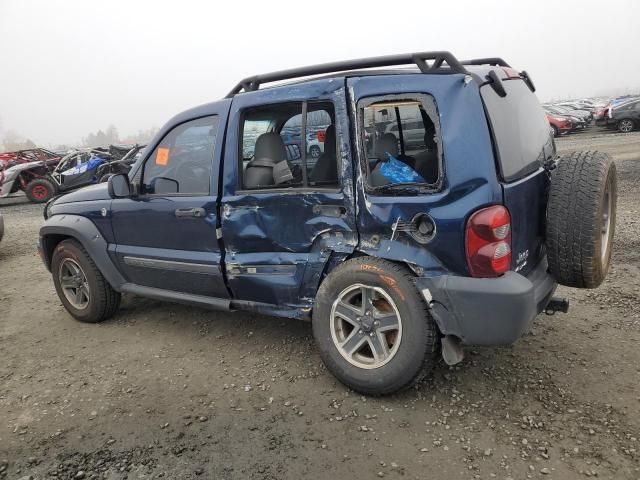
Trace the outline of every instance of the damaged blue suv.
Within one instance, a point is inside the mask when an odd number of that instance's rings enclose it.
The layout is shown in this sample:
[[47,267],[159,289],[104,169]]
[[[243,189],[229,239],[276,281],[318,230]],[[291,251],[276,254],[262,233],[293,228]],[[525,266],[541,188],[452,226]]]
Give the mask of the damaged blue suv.
[[[129,174],[57,198],[47,204],[38,247],[63,306],[79,321],[98,322],[116,314],[123,293],[224,310],[243,310],[311,320],[320,355],[328,369],[342,382],[363,394],[384,395],[410,385],[427,373],[440,352],[449,365],[463,360],[463,345],[504,345],[518,340],[539,312],[567,311],[568,301],[553,297],[558,284],[581,288],[597,288],[608,271],[614,232],[617,193],[615,165],[601,152],[578,152],[558,158],[551,132],[529,76],[496,57],[460,62],[449,52],[424,52],[324,64],[255,76],[242,80],[224,99],[188,110],[172,118],[149,144]],[[322,147],[311,156],[308,141]]]

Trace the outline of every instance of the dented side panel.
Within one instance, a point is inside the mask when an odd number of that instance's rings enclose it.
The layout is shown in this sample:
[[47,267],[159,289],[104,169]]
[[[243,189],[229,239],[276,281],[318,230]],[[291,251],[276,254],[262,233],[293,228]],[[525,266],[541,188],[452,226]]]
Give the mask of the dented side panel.
[[[360,238],[358,249],[369,255],[407,263],[421,274],[434,275],[450,272],[462,275],[466,274],[464,243],[464,225],[469,214],[482,206],[502,202],[502,193],[497,179],[489,130],[476,82],[465,81],[465,75],[428,76],[416,74],[397,76],[375,76],[349,79],[347,83],[356,136],[360,136],[361,126],[357,122],[358,102],[373,97],[404,94],[427,94],[435,103],[435,109],[426,108],[440,134],[439,144],[443,173],[440,184],[432,193],[405,196],[372,194],[365,191],[365,174],[362,165],[364,154],[358,143],[359,161],[356,173],[358,210],[357,221]],[[418,243],[407,233],[394,228],[400,223],[409,222],[417,213],[427,213],[433,220],[436,230],[434,238],[426,245]]]
[[[263,304],[273,304],[305,312],[310,308],[326,265],[338,256],[344,258],[355,250],[358,240],[355,224],[355,213],[349,124],[343,80],[329,79],[315,81],[282,89],[267,89],[234,96],[228,125],[222,175],[221,221],[225,268],[228,285],[235,299]],[[339,148],[338,153],[340,188],[331,190],[292,189],[243,191],[239,189],[239,149],[242,112],[251,107],[277,103],[315,100],[332,101],[336,115],[335,122]]]

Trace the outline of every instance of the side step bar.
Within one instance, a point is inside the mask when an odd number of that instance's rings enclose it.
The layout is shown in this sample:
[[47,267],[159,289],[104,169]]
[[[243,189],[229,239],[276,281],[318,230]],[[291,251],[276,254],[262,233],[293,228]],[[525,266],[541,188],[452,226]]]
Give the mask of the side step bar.
[[124,283],[120,289],[122,292],[137,295],[144,297],[195,306],[218,310],[231,310],[231,300],[184,293],[145,286],[129,283]]

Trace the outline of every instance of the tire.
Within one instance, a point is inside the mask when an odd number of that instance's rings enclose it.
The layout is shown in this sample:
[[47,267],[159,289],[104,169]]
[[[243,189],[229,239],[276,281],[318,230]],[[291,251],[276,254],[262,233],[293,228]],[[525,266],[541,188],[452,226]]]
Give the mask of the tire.
[[634,130],[635,126],[633,120],[629,119],[622,119],[617,123],[617,127],[618,131],[624,133],[628,133]]
[[601,284],[607,273],[610,263],[615,227],[617,196],[616,166],[607,155],[601,152],[585,151],[565,155],[560,157],[557,167],[552,173],[546,220],[546,245],[550,272],[561,285],[578,288],[596,288]]
[[552,127],[554,137],[558,137],[559,136],[559,132],[558,128],[554,125],[551,125],[551,129]]
[[322,153],[321,149],[316,145],[312,145],[309,149],[309,154],[310,154],[312,158],[316,159],[319,158]]
[[[425,376],[433,366],[438,348],[438,330],[425,302],[415,285],[413,274],[404,266],[372,257],[357,257],[337,266],[322,283],[317,293],[313,313],[313,333],[323,361],[329,371],[342,383],[360,393],[376,396],[389,394],[410,386]],[[373,295],[371,314],[360,316],[360,328],[336,315],[334,308],[344,310],[344,303],[348,303],[350,298],[361,301],[362,288],[367,288]],[[375,360],[372,347],[374,341],[379,345],[381,337],[387,345],[389,354],[385,360]],[[347,359],[346,352],[338,345],[349,339],[365,343]],[[385,324],[380,315],[392,316],[397,311],[399,328],[380,333]],[[360,314],[353,312],[353,306],[349,314],[355,321]],[[374,322],[376,318],[380,320],[377,328]]]
[[[119,309],[121,295],[113,289],[103,276],[93,261],[80,243],[72,239],[61,241],[56,247],[52,257],[51,270],[56,291],[62,303],[68,312],[77,320],[88,323],[97,323],[110,317]],[[83,295],[80,302],[77,297],[71,299],[68,295],[71,291],[63,287],[63,278],[69,278],[69,274],[78,266],[80,272],[84,277],[84,281],[80,278],[77,284],[82,286],[88,294]],[[87,302],[84,306],[79,304]]]
[[53,182],[44,178],[39,178],[33,180],[27,184],[25,191],[26,195],[31,202],[36,203],[42,203],[46,202],[56,194],[56,188]]

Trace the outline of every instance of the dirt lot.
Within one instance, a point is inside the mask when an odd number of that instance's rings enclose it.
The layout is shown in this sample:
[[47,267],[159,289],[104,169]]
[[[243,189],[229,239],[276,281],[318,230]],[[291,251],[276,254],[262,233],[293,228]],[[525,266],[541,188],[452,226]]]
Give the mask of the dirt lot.
[[80,324],[65,313],[34,248],[42,209],[17,198],[0,203],[7,230],[0,253],[0,478],[155,478],[278,479],[323,478],[518,479],[529,478],[567,479],[591,477],[640,480],[640,160],[640,133],[625,135],[589,132],[558,140],[560,150],[600,149],[614,156],[618,168],[620,193],[613,268],[605,284],[596,291],[561,290],[573,302],[569,315],[539,316],[531,333],[510,348],[472,348],[458,368],[439,365],[428,381],[400,395],[379,399],[365,398],[344,388],[323,368],[312,338],[310,324],[241,313],[218,313],[126,296],[120,315],[99,325]]

